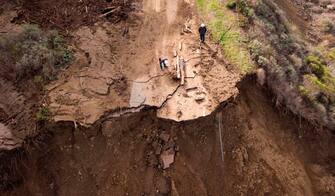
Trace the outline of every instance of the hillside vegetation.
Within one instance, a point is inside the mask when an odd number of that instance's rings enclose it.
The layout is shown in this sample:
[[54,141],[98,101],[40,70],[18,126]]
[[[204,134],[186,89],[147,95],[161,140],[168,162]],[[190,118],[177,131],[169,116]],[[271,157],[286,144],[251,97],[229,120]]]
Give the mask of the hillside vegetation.
[[[279,12],[280,8],[277,4],[267,1],[261,0],[257,1],[239,0],[222,1],[214,0],[197,0],[197,6],[203,16],[203,20],[208,21],[210,32],[214,40],[221,44],[225,56],[229,62],[239,69],[242,74],[253,73],[257,67],[265,70],[267,78],[267,85],[273,92],[277,99],[276,104],[289,108],[295,114],[303,117],[332,129],[335,128],[335,88],[334,65],[335,49],[333,45],[323,46],[315,45],[311,39],[319,36],[321,40],[324,33],[329,36],[334,35],[333,30],[333,23],[329,20],[320,24],[321,32],[315,33],[314,37],[305,34],[306,29],[309,29],[308,22],[301,21],[301,18],[292,18],[288,19],[288,17],[298,17],[298,13],[287,13]],[[313,16],[312,9],[319,8],[321,12],[329,13],[329,4],[322,3],[310,3],[310,8],[302,9],[298,12]],[[308,47],[311,45],[315,47]]]

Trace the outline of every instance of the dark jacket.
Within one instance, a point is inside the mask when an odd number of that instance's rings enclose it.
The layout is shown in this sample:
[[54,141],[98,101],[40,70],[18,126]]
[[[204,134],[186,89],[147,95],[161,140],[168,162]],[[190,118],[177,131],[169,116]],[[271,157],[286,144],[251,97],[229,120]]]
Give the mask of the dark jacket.
[[200,27],[199,30],[199,34],[204,35],[207,31],[206,27]]

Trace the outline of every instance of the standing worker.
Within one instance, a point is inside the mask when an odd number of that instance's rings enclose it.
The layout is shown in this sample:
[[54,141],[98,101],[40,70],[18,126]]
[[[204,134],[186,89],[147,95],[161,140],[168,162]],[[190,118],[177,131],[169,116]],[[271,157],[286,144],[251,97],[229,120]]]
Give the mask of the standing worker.
[[207,31],[207,29],[204,23],[202,23],[199,28],[200,39],[203,44],[205,41],[205,35]]

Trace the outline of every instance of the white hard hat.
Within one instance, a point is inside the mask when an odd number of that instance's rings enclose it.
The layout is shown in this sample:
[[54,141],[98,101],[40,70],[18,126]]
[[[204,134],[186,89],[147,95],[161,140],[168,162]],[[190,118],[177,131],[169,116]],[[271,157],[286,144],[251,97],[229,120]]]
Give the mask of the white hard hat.
[[202,27],[205,27],[205,24],[203,23],[202,22],[200,26]]

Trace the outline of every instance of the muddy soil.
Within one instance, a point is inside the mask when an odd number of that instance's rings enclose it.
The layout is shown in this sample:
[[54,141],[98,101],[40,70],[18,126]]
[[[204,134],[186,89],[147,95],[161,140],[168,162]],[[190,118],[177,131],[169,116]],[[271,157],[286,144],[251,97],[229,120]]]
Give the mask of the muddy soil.
[[[1,59],[1,63],[0,70],[0,144],[0,150],[10,150],[21,146],[25,139],[26,138],[33,137],[38,134],[38,124],[35,120],[35,115],[42,97],[41,88],[34,83],[33,79],[22,81],[17,81],[13,75],[13,69],[11,69],[6,65],[13,60],[8,58],[5,54]],[[15,11],[15,7],[12,3],[0,2],[0,37],[10,32],[14,34],[21,31],[21,27],[11,22],[17,16],[17,12]],[[1,43],[1,47],[3,47],[3,43]]]
[[[1,39],[10,39],[7,35],[14,34],[22,30],[22,26],[18,24],[19,22],[38,24],[40,27],[56,29],[64,33],[68,30],[84,25],[92,25],[95,21],[108,19],[113,22],[116,22],[125,19],[133,4],[129,1],[115,1],[111,2],[105,1],[51,1],[45,0],[27,1],[0,1],[0,31]],[[36,113],[41,105],[46,102],[43,90],[40,84],[32,79],[26,79],[21,81],[17,81],[10,66],[15,67],[17,59],[11,59],[4,54],[0,59],[9,66],[0,66],[0,91],[1,95],[0,100],[0,150],[10,150],[21,146],[25,139],[35,137],[39,132],[39,124],[36,120]],[[103,18],[98,16],[115,8],[120,8]],[[119,88],[120,92],[123,89]],[[88,10],[86,13],[86,7]],[[33,76],[28,78],[34,78]]]
[[[158,109],[158,117],[180,121],[189,120],[208,115],[217,108],[220,103],[236,96],[238,92],[236,85],[240,78],[238,74],[228,70],[222,58],[218,45],[210,41],[205,44],[199,45],[197,29],[200,22],[198,18],[194,3],[180,0],[173,1],[155,0],[144,0],[139,9],[129,14],[128,19],[123,23],[115,24],[107,22],[101,22],[91,26],[85,26],[73,32],[76,61],[55,81],[47,87],[50,100],[49,108],[54,115],[53,120],[57,122],[64,121],[71,121],[79,125],[89,126],[107,114],[113,112],[127,111],[144,107],[154,107]],[[168,58],[168,67],[163,70],[159,67],[159,58]],[[183,70],[183,79],[177,74],[177,70]],[[182,63],[186,64],[181,68],[177,65]],[[189,28],[189,32],[185,32],[185,26]]]
[[[135,8],[136,5],[132,1],[128,0],[123,1],[95,0],[70,1],[64,0],[54,1],[50,0],[20,0],[15,2],[19,13],[13,22],[20,24],[25,23],[30,23],[37,24],[45,28],[57,29],[69,36],[71,31],[78,28],[83,25],[90,26],[99,21],[107,19],[112,22],[118,22],[127,18],[127,13]],[[106,14],[103,18],[102,15],[113,10],[115,10],[110,14]]]
[[[188,21],[192,30],[196,32],[197,19],[195,15],[186,15],[179,12],[180,8],[192,10],[192,6],[181,1],[147,0],[126,23],[115,24],[107,22],[101,22],[89,27],[80,25],[91,24],[97,21],[75,20],[73,28],[81,27],[73,33],[77,60],[57,81],[48,88],[52,103],[59,104],[54,107],[60,109],[59,121],[71,121],[75,122],[60,122],[46,126],[46,130],[32,140],[26,140],[24,148],[1,153],[0,172],[1,170],[0,195],[69,195],[73,196],[112,195],[335,195],[335,147],[334,136],[328,130],[312,126],[302,119],[298,119],[283,109],[275,109],[271,101],[273,96],[266,94],[267,90],[256,85],[253,79],[248,79],[241,83],[239,97],[224,104],[212,114],[208,115],[218,104],[237,94],[235,84],[239,78],[225,68],[225,64],[219,61],[220,54],[212,58],[216,45],[210,42],[199,53],[195,33],[183,34],[179,30]],[[73,2],[58,1],[59,8],[70,7],[78,10],[68,17],[67,12],[61,13],[47,1],[35,1],[23,9],[23,14],[30,22],[35,18],[40,24],[67,30],[80,13],[88,17],[85,6],[94,1]],[[31,120],[34,104],[28,101],[32,96],[22,96],[12,84],[0,81],[2,95],[0,115],[1,123],[15,114],[19,120],[11,121],[13,128],[18,131],[35,130],[36,124]],[[182,41],[186,49],[181,53],[191,60],[193,52],[205,62],[198,66],[199,61],[193,61],[186,80],[191,86],[180,87],[179,82],[173,80],[169,72],[159,70],[156,59],[162,54],[172,56],[173,51]],[[174,163],[167,169],[163,170],[160,153],[166,145],[171,145],[176,152]],[[201,86],[204,93],[209,95],[206,100],[200,104],[194,101],[193,86]],[[207,115],[198,119],[179,123],[158,118],[157,116],[180,120],[180,110],[189,112],[184,117],[188,119]],[[1,144],[9,149],[16,148],[21,141],[11,139],[0,137]],[[294,21],[303,32],[305,25],[301,19]],[[156,106],[159,110],[148,109],[138,112],[145,105]],[[1,135],[7,136],[8,129],[0,124]],[[40,16],[56,17],[58,22],[49,24],[51,19]],[[47,11],[43,14],[35,12],[36,6]],[[96,17],[102,11],[102,7],[97,7],[94,12]],[[8,100],[12,100],[17,105],[8,104]],[[281,0],[283,9],[289,9],[285,6]],[[139,113],[123,115],[135,111]],[[92,125],[86,128],[81,125]],[[139,96],[142,92],[146,97]],[[220,144],[221,139],[223,152]]]
[[[25,169],[21,174],[22,184],[8,192],[1,195],[70,195],[77,196],[94,195],[335,195],[335,189],[334,164],[335,152],[334,136],[326,130],[312,129],[309,124],[293,117],[288,113],[284,113],[275,109],[269,100],[269,96],[251,81],[246,81],[240,89],[242,94],[233,102],[223,107],[210,116],[196,120],[182,123],[177,123],[157,118],[154,111],[149,111],[113,119],[104,122],[89,129],[85,128],[74,129],[72,124],[63,124],[50,128],[49,137],[43,142],[31,149],[29,158],[22,163]],[[162,170],[157,156],[154,150],[162,132],[169,134],[178,149],[174,163],[167,170]],[[221,157],[219,132],[218,130],[221,121],[224,156]]]

